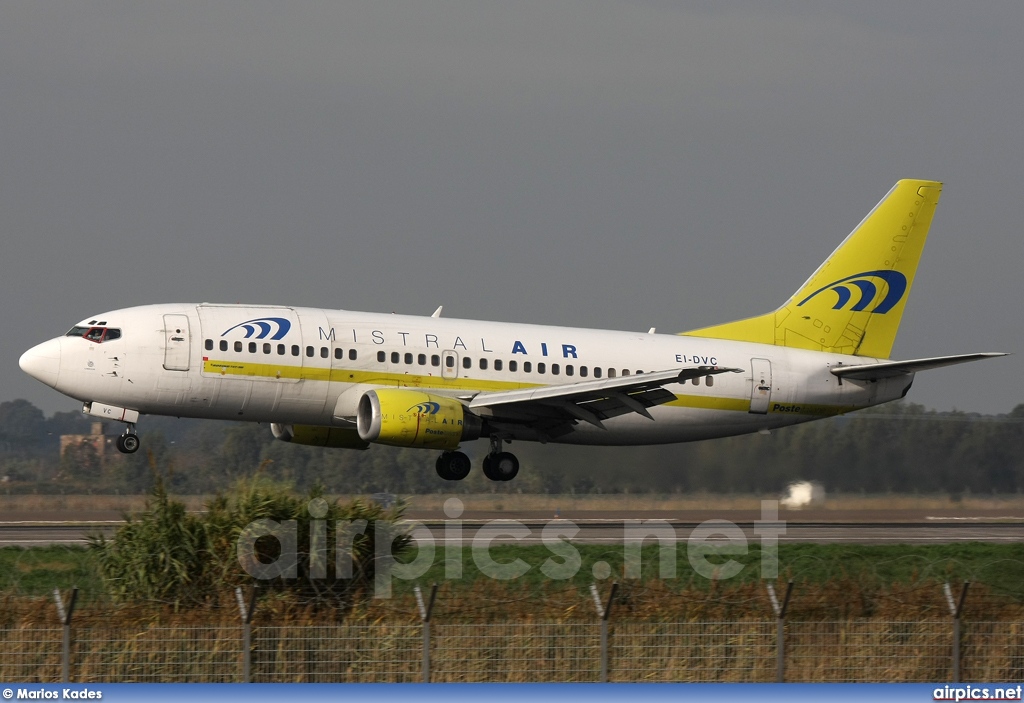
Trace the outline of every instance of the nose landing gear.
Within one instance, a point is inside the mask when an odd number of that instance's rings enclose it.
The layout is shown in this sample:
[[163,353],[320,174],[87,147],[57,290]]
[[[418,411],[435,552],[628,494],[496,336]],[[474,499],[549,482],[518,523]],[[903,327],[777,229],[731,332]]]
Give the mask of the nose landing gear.
[[125,433],[119,436],[116,441],[117,448],[121,453],[132,454],[138,451],[141,443],[136,433],[134,423],[128,423]]

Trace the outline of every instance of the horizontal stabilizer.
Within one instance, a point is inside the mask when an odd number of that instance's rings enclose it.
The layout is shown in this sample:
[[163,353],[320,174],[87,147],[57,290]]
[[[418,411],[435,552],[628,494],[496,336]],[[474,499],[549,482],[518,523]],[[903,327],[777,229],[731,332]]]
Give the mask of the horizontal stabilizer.
[[1006,356],[1006,353],[988,352],[990,353],[977,353],[901,361],[890,361],[874,364],[850,366],[838,366],[830,369],[832,374],[842,379],[866,380],[873,381],[885,378],[889,378],[921,371],[969,362],[987,358]]

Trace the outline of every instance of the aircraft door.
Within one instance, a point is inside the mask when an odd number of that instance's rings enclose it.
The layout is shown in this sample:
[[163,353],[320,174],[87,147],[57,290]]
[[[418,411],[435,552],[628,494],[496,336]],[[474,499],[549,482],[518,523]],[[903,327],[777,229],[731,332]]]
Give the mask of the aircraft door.
[[190,336],[189,319],[187,315],[177,314],[168,314],[163,316],[164,323],[165,356],[163,365],[166,370],[189,371],[190,345]]
[[757,414],[767,414],[770,404],[772,381],[771,361],[754,357],[751,361],[752,379],[750,407],[749,413]]
[[442,353],[442,378],[447,379],[454,379],[458,377],[458,366],[459,360],[458,355],[455,351],[447,350]]

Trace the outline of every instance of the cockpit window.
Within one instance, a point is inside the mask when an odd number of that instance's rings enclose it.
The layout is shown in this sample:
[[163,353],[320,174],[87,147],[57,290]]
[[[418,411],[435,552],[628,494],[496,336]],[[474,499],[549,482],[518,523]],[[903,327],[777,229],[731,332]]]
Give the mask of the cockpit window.
[[100,343],[117,339],[121,337],[121,329],[98,327],[75,326],[65,335],[69,337],[81,337],[95,343]]

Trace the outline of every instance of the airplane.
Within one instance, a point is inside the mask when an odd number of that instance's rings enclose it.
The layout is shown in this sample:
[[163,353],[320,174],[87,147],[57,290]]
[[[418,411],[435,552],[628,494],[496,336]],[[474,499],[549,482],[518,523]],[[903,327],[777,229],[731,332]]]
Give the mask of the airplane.
[[430,317],[282,306],[159,303],[91,315],[61,336],[32,347],[19,359],[22,370],[82,404],[85,414],[126,424],[116,446],[125,454],[139,450],[136,422],[145,414],[269,423],[276,439],[303,445],[360,449],[376,444],[440,450],[435,467],[442,480],[462,480],[472,471],[461,444],[482,438],[491,444],[481,467],[488,480],[509,481],[519,472],[519,460],[503,446],[514,441],[599,445],[634,445],[683,442],[765,431],[858,410],[905,397],[918,371],[1005,355],[1001,353],[976,353],[898,361],[889,358],[942,187],[940,182],[901,179],[790,298],[768,314],[677,334],[642,333],[442,318],[440,306]]

